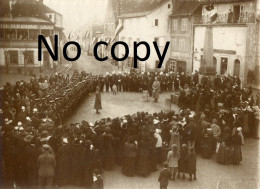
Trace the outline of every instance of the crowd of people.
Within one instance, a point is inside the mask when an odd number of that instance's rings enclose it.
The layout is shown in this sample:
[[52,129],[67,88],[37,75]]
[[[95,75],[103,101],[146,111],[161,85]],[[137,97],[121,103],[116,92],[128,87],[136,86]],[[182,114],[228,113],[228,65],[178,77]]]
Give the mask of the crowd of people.
[[[189,77],[183,73],[179,75],[172,73],[138,73],[115,74],[103,76],[93,76],[86,73],[75,71],[71,77],[56,74],[48,78],[42,77],[33,80],[29,83],[22,81],[12,85],[8,83],[4,86],[1,96],[3,104],[1,115],[2,122],[1,131],[1,168],[2,172],[1,179],[8,186],[18,185],[27,188],[45,184],[50,185],[54,184],[58,186],[73,185],[89,187],[93,185],[101,189],[103,185],[100,175],[103,170],[112,170],[118,163],[122,168],[122,173],[127,176],[141,176],[145,177],[156,170],[165,161],[170,168],[172,181],[181,176],[185,179],[185,174],[189,174],[191,180],[196,178],[196,155],[200,154],[204,158],[209,158],[215,152],[217,162],[224,164],[239,164],[242,160],[242,154],[241,147],[244,142],[244,137],[251,137],[255,130],[252,122],[256,119],[252,113],[252,106],[256,104],[252,99],[252,91],[240,88],[239,79],[227,77],[223,78],[217,77],[212,81],[209,77],[203,77],[199,83],[198,72]],[[138,91],[146,90],[150,91],[155,78],[160,82],[162,91],[179,91],[179,101],[180,111],[160,112],[152,114],[140,111],[132,115],[126,115],[122,117],[110,118],[104,118],[93,123],[83,120],[79,123],[64,124],[65,119],[69,117],[84,97],[98,86],[101,92],[110,90],[115,83],[119,91]]]

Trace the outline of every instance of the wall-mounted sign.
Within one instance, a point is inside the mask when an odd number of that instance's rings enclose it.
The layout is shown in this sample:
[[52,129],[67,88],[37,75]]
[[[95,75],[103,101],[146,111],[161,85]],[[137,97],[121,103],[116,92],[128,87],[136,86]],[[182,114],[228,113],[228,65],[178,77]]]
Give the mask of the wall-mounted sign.
[[54,29],[54,26],[50,25],[41,25],[25,24],[0,24],[0,29]]

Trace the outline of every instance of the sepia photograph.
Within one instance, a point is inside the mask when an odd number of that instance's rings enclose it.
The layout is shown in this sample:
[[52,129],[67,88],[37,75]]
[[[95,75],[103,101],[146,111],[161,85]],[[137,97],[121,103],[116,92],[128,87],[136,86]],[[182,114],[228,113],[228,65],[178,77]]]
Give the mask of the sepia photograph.
[[0,189],[175,189],[260,189],[260,18],[260,0],[0,0]]

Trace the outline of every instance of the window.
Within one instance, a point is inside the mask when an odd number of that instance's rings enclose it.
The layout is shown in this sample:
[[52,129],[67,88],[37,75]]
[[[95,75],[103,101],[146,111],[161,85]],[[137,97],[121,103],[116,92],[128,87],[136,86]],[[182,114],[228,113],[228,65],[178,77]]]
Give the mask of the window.
[[17,36],[18,40],[28,40],[28,30],[22,30],[24,29],[20,30],[17,30]]
[[168,4],[168,9],[172,8],[171,7],[171,4]]
[[52,15],[49,15],[49,19],[52,19]]
[[25,59],[25,64],[34,64],[34,52],[32,51],[25,51],[24,56],[25,56],[24,61]]
[[2,29],[0,29],[0,39],[4,39],[4,30]]
[[154,26],[158,26],[158,19],[155,19],[154,22]]
[[177,19],[173,19],[172,22],[172,31],[177,31],[177,27],[178,21]]
[[37,40],[37,38],[40,32],[39,30],[31,30],[30,28],[29,33],[29,40]]
[[8,40],[16,40],[16,31],[13,29],[6,29],[5,32],[5,37],[4,38]]
[[18,51],[9,51],[10,55],[10,64],[18,64]]
[[159,41],[159,38],[154,38],[154,40],[158,45]]
[[187,19],[185,18],[184,17],[181,21],[181,30],[183,31],[187,31]]

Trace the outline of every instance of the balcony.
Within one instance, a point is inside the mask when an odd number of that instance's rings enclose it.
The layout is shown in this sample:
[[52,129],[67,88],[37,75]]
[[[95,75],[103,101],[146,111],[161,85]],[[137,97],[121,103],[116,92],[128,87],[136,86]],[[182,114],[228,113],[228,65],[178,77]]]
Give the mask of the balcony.
[[[235,16],[228,18],[228,14],[218,14],[218,15],[217,19],[213,22],[211,23],[214,24],[233,24],[231,23],[239,24],[254,23],[255,21],[255,17],[254,13],[247,13],[243,14],[238,15],[240,16],[235,17]],[[195,24],[209,24],[211,21],[209,16],[207,15],[205,15],[199,18]]]

